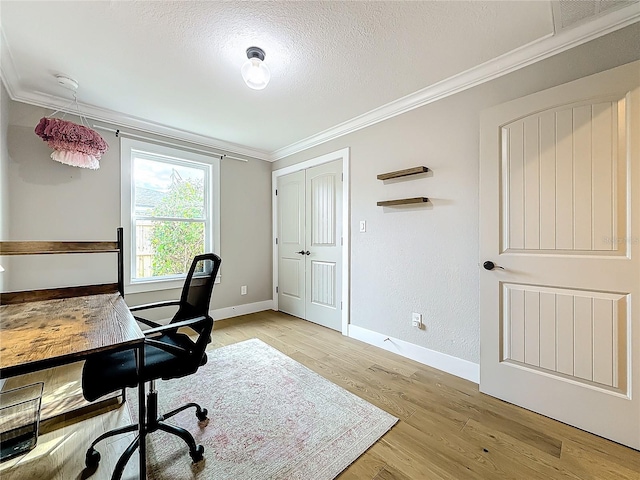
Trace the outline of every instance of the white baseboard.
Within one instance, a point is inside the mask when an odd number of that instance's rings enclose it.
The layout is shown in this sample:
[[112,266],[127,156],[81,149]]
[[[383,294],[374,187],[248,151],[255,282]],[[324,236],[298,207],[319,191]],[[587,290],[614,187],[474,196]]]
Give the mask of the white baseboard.
[[270,310],[274,308],[273,300],[267,300],[258,302],[210,310],[210,314],[214,321],[258,312],[266,310]]
[[353,338],[413,360],[426,365],[456,376],[460,377],[478,384],[480,379],[480,365],[475,363],[426,348],[401,340],[389,337],[385,335],[360,327],[353,325],[349,325],[348,336]]

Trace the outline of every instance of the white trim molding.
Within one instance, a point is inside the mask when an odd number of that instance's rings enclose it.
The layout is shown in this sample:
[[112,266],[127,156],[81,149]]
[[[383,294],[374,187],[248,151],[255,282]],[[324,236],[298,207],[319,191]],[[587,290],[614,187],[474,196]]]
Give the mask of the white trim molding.
[[552,33],[470,69],[443,80],[314,135],[272,152],[269,157],[272,162],[375,124],[490,81],[617,30],[636,22],[640,21],[640,11],[637,4],[632,4],[586,23],[563,30],[556,34]]
[[[84,103],[78,101],[78,107],[84,116],[97,121],[101,121],[124,127],[132,128],[144,133],[157,135],[175,140],[188,142],[192,144],[220,150],[230,154],[237,154],[251,158],[269,161],[271,156],[267,151],[233,143],[205,135],[196,133],[116,111]],[[3,30],[0,27],[0,76],[11,100],[19,102],[72,114],[77,114],[75,107],[69,105],[70,99],[56,96],[37,91],[27,91],[22,87],[20,77],[16,68],[12,53]]]
[[[271,152],[226,141],[88,104],[79,104],[81,111],[89,118],[139,130],[145,133],[160,135],[171,139],[185,141],[198,145],[221,150],[229,153],[272,162],[340,137],[492,80],[632,24],[640,21],[640,13],[637,2],[587,22],[552,33],[477,66],[455,75],[316,134]],[[58,109],[68,105],[69,100],[40,92],[26,91],[22,86],[8,43],[0,28],[0,40],[1,54],[0,75],[9,95],[12,100],[47,108]]]
[[278,311],[278,294],[276,290],[278,285],[278,247],[276,240],[278,230],[277,201],[276,192],[278,177],[336,160],[342,159],[343,186],[342,191],[342,289],[342,335],[348,335],[350,304],[350,196],[350,148],[345,148],[318,157],[276,170],[272,171],[272,214],[273,250],[272,254],[273,290],[273,309]]
[[[243,304],[229,307],[225,307],[217,309],[210,309],[209,314],[215,321],[261,312],[267,310],[274,310],[272,300],[266,300],[247,304]],[[168,317],[154,321],[163,325],[169,324],[172,318],[173,317]]]
[[20,85],[20,78],[17,72],[13,56],[9,48],[7,40],[4,31],[0,25],[0,76],[9,96],[13,100],[15,100],[16,95],[14,90]]
[[265,301],[257,302],[222,308],[210,310],[210,316],[216,321],[259,312],[267,310],[274,310],[273,300],[267,300]]
[[470,381],[479,384],[480,378],[480,365],[466,360],[423,347],[401,340],[397,339],[354,325],[349,325],[349,337],[397,354],[423,364]]

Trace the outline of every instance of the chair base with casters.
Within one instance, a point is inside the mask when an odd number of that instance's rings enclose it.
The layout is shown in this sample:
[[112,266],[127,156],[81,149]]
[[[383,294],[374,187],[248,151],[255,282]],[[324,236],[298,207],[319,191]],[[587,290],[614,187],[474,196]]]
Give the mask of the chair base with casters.
[[[164,422],[169,418],[188,408],[195,408],[196,412],[195,417],[202,422],[207,421],[207,411],[194,403],[189,403],[162,415],[158,415],[158,394],[155,387],[155,380],[161,378],[166,380],[183,377],[195,373],[199,367],[208,361],[205,351],[213,324],[211,317],[200,317],[150,329],[145,331],[144,358],[144,368],[139,371],[135,351],[129,350],[96,354],[88,357],[83,368],[82,383],[84,397],[91,402],[105,394],[126,387],[135,387],[140,380],[151,384],[145,400],[146,414],[144,426],[146,434],[159,430],[179,436],[188,445],[190,456],[195,463],[203,459],[204,447],[197,445],[192,435],[186,429]],[[90,470],[97,468],[101,456],[94,446],[99,442],[114,435],[139,431],[139,424],[133,424],[104,433],[93,442],[87,452],[85,460],[86,465]],[[118,460],[111,479],[117,480],[121,478],[128,461],[139,445],[140,438],[139,433]],[[177,332],[182,328],[189,328],[200,333],[195,343],[187,334]]]
[[[195,416],[201,425],[208,423],[208,410],[195,403],[189,403],[162,415],[158,415],[158,399],[154,381],[150,381],[150,390],[147,396],[147,408],[146,429],[147,435],[160,430],[180,437],[189,447],[189,453],[194,463],[200,462],[204,457],[204,446],[196,444],[195,440],[189,431],[164,421],[189,408],[196,408]],[[93,441],[86,453],[85,464],[88,469],[94,470],[98,467],[101,457],[100,453],[94,447],[103,440],[112,436],[138,431],[139,425],[135,423],[106,432]],[[120,479],[128,461],[139,446],[139,436],[136,436],[122,454],[113,471],[112,480]]]
[[[195,408],[197,419],[201,422],[207,421],[207,410],[194,403],[190,403],[162,415],[158,415],[158,396],[155,386],[155,379],[167,380],[181,378],[194,373],[207,362],[206,347],[211,340],[213,320],[209,315],[210,298],[217,273],[221,263],[220,257],[214,254],[203,254],[195,257],[186,278],[180,301],[162,302],[129,308],[132,312],[164,306],[178,306],[178,310],[169,324],[162,325],[140,317],[133,317],[153,328],[143,331],[145,336],[143,351],[127,350],[112,352],[97,353],[87,358],[83,369],[82,382],[83,394],[86,400],[93,401],[108,393],[122,390],[125,399],[124,388],[150,383],[150,389],[145,402],[146,416],[141,420],[144,435],[160,430],[180,437],[188,446],[190,455],[194,463],[203,459],[204,448],[196,443],[192,435],[186,429],[164,422],[169,418],[189,408]],[[90,469],[96,469],[100,461],[100,454],[94,447],[99,442],[114,435],[139,431],[138,435],[119,458],[112,476],[112,480],[119,480],[130,457],[140,445],[140,426],[136,424],[115,429],[100,436],[91,445],[86,454],[86,466]],[[198,336],[194,339],[183,333],[181,329],[189,329]],[[137,362],[144,359],[142,367]]]

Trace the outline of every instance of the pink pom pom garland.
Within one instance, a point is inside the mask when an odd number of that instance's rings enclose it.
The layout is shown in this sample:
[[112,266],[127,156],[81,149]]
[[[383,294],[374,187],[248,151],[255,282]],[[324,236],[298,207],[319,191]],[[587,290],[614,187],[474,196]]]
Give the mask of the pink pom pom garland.
[[99,160],[102,154],[108,150],[108,145],[102,137],[95,131],[85,126],[61,119],[43,117],[35,128],[35,133],[45,141],[54,151],[51,158],[62,163],[85,168],[95,169],[99,168]]
[[91,169],[99,169],[99,162],[97,157],[83,153],[64,150],[54,150],[51,155],[52,159],[61,163],[72,166]]

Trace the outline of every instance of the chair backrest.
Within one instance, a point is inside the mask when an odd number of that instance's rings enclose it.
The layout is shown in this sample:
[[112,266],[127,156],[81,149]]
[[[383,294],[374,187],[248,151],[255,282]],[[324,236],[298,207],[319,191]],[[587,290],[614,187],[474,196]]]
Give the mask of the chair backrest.
[[198,255],[194,258],[184,284],[180,300],[180,304],[178,309],[171,322],[175,322],[198,317],[209,317],[209,309],[212,292],[217,274],[221,263],[221,259],[218,255],[211,253]]

